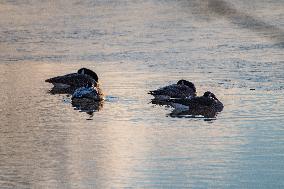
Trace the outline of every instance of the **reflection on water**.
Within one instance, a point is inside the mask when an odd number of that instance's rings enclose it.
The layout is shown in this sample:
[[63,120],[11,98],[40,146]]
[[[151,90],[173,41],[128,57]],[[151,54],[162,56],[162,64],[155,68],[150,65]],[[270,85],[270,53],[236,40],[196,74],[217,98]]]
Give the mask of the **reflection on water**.
[[93,115],[93,111],[94,112],[102,110],[104,103],[104,101],[95,101],[87,99],[73,99],[72,102],[71,101],[73,107],[77,110],[88,113],[88,114]]
[[188,110],[186,111],[181,111],[174,109],[171,113],[167,114],[171,117],[176,118],[184,118],[199,119],[203,119],[205,121],[209,121],[216,120],[217,112],[210,113],[204,114],[196,113]]
[[199,112],[195,110],[190,110],[192,109],[185,111],[181,111],[173,110],[169,115],[172,117],[179,117],[194,118],[202,116],[201,117],[201,118],[205,118],[205,120],[208,120],[208,118],[211,118],[210,121],[211,119],[216,117],[217,113],[216,111],[211,111]]
[[[280,34],[283,29],[283,1],[224,1],[232,12],[218,15],[216,6],[211,5],[209,11],[198,11],[204,8],[196,1],[169,1],[165,0],[133,1],[72,1],[63,0],[50,2],[26,1],[0,1],[0,97],[0,188],[188,188],[283,188],[284,162],[283,98],[284,78],[283,49],[276,45],[278,37],[272,37],[260,28],[261,35],[253,29],[243,27],[246,18],[257,23],[267,23],[276,28],[275,34]],[[195,82],[198,95],[210,89],[224,104],[225,109],[212,120],[197,117],[183,116],[172,116],[173,108],[153,105],[148,91],[173,82],[182,78]],[[87,67],[94,70],[99,74],[102,87],[108,98],[100,105],[94,105],[89,112],[87,107],[79,104],[79,111],[75,110],[70,97],[62,94],[51,95],[48,91],[53,86],[43,81],[47,78],[72,72],[81,67]],[[241,14],[239,21],[235,16]]]

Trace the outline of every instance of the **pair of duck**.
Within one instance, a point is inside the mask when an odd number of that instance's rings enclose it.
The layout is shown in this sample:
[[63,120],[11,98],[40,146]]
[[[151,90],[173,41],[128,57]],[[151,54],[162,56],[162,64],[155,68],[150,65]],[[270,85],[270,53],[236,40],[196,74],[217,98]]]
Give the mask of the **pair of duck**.
[[78,100],[83,99],[86,101],[100,101],[104,100],[104,96],[103,94],[99,83],[97,74],[93,71],[89,69],[85,68],[82,68],[77,71],[77,73],[73,73],[55,77],[45,80],[45,82],[52,83],[54,86],[51,91],[51,93],[60,94],[72,94],[72,100]]
[[179,110],[184,113],[192,115],[202,115],[208,117],[214,117],[217,112],[221,112],[224,106],[211,91],[207,91],[201,96],[196,96],[196,88],[193,83],[186,80],[180,80],[175,84],[169,85],[149,92],[149,94],[153,95],[155,99],[152,99],[152,103],[162,105],[167,105],[171,106],[177,110]]
[[[223,105],[216,97],[212,92],[208,91],[203,94],[203,96],[196,96],[196,89],[194,84],[186,80],[180,80],[175,84],[170,85],[148,92],[155,97],[152,102],[154,102],[157,104],[165,104],[173,106],[175,108],[185,108],[195,114],[200,114],[202,115],[204,111],[208,112],[219,112],[223,110]],[[77,72],[61,76],[54,77],[46,80],[45,81],[53,84],[55,86],[52,90],[58,93],[63,93],[72,94],[72,99],[74,101],[83,99],[87,101],[100,101],[104,100],[104,96],[100,87],[97,74],[91,70],[86,68],[80,68]]]

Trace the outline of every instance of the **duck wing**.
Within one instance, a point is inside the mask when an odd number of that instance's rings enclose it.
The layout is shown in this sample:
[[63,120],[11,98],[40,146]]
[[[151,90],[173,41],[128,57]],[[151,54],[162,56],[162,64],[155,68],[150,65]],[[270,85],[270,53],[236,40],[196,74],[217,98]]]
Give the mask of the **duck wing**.
[[170,96],[172,98],[185,98],[189,96],[194,96],[195,92],[194,93],[193,89],[192,89],[185,85],[180,85],[174,84],[160,88],[156,90],[151,91],[150,90],[148,94],[150,94],[154,96],[161,95]]
[[205,109],[211,110],[216,112],[220,112],[222,111],[224,106],[223,105],[219,100],[212,99],[212,98],[205,97],[201,96],[203,97],[199,97],[193,98],[191,99],[191,103],[189,103],[189,109],[202,109],[207,110]]
[[92,88],[94,87],[89,88],[85,87],[81,87],[81,88],[76,89],[72,96],[72,100],[75,99],[81,98],[82,99],[89,99],[95,101],[99,101],[104,99],[104,98],[101,92],[96,88]]
[[214,100],[206,97],[200,96],[201,97],[196,97],[184,99],[169,99],[168,102],[179,104],[186,106],[189,106],[189,108],[194,108],[204,106],[211,106],[213,104]]
[[72,96],[72,100],[74,98],[82,98],[87,97],[85,96],[92,92],[93,89],[91,88],[82,87],[77,89],[76,89],[73,94]]
[[85,86],[88,82],[95,83],[96,83],[95,81],[92,77],[88,75],[75,73],[70,73],[72,74],[67,74],[63,76],[59,76],[55,77],[45,80],[45,82],[54,83],[52,84],[58,83],[68,85],[71,87],[73,87],[77,88]]

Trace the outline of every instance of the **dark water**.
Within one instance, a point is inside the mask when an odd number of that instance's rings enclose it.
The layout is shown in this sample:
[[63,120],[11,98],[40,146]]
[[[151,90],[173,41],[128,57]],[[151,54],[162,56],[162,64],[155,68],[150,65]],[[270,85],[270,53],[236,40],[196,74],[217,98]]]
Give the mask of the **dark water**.
[[[0,188],[266,188],[284,188],[284,182],[284,63],[283,45],[284,23],[284,1],[228,1],[214,0],[210,1],[162,0],[132,1],[74,1],[1,0],[0,5],[0,134]],[[213,91],[226,107],[214,120],[171,116],[172,109],[152,105],[147,91],[175,82],[181,78],[195,82],[199,96],[206,90]],[[47,78],[72,72],[83,66],[91,68],[97,72],[107,97],[100,110],[91,115],[74,109],[70,102],[70,98],[63,95],[51,95],[47,92],[52,86],[43,81]]]

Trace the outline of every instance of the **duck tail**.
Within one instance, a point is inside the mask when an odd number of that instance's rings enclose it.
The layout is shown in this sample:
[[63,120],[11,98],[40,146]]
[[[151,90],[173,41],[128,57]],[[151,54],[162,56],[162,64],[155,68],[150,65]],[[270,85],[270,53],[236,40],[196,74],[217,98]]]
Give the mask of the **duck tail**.
[[155,91],[149,91],[148,94],[153,95],[159,95],[158,91],[154,90]]
[[62,81],[62,76],[56,76],[58,77],[53,77],[45,80],[45,82],[52,83],[56,82],[54,83],[59,82],[60,82],[61,79]]
[[48,78],[50,79],[46,79],[45,82],[52,83],[52,78]]
[[45,82],[51,83],[58,82],[59,78],[60,80],[60,75],[59,77],[55,77],[51,78],[45,80]]

